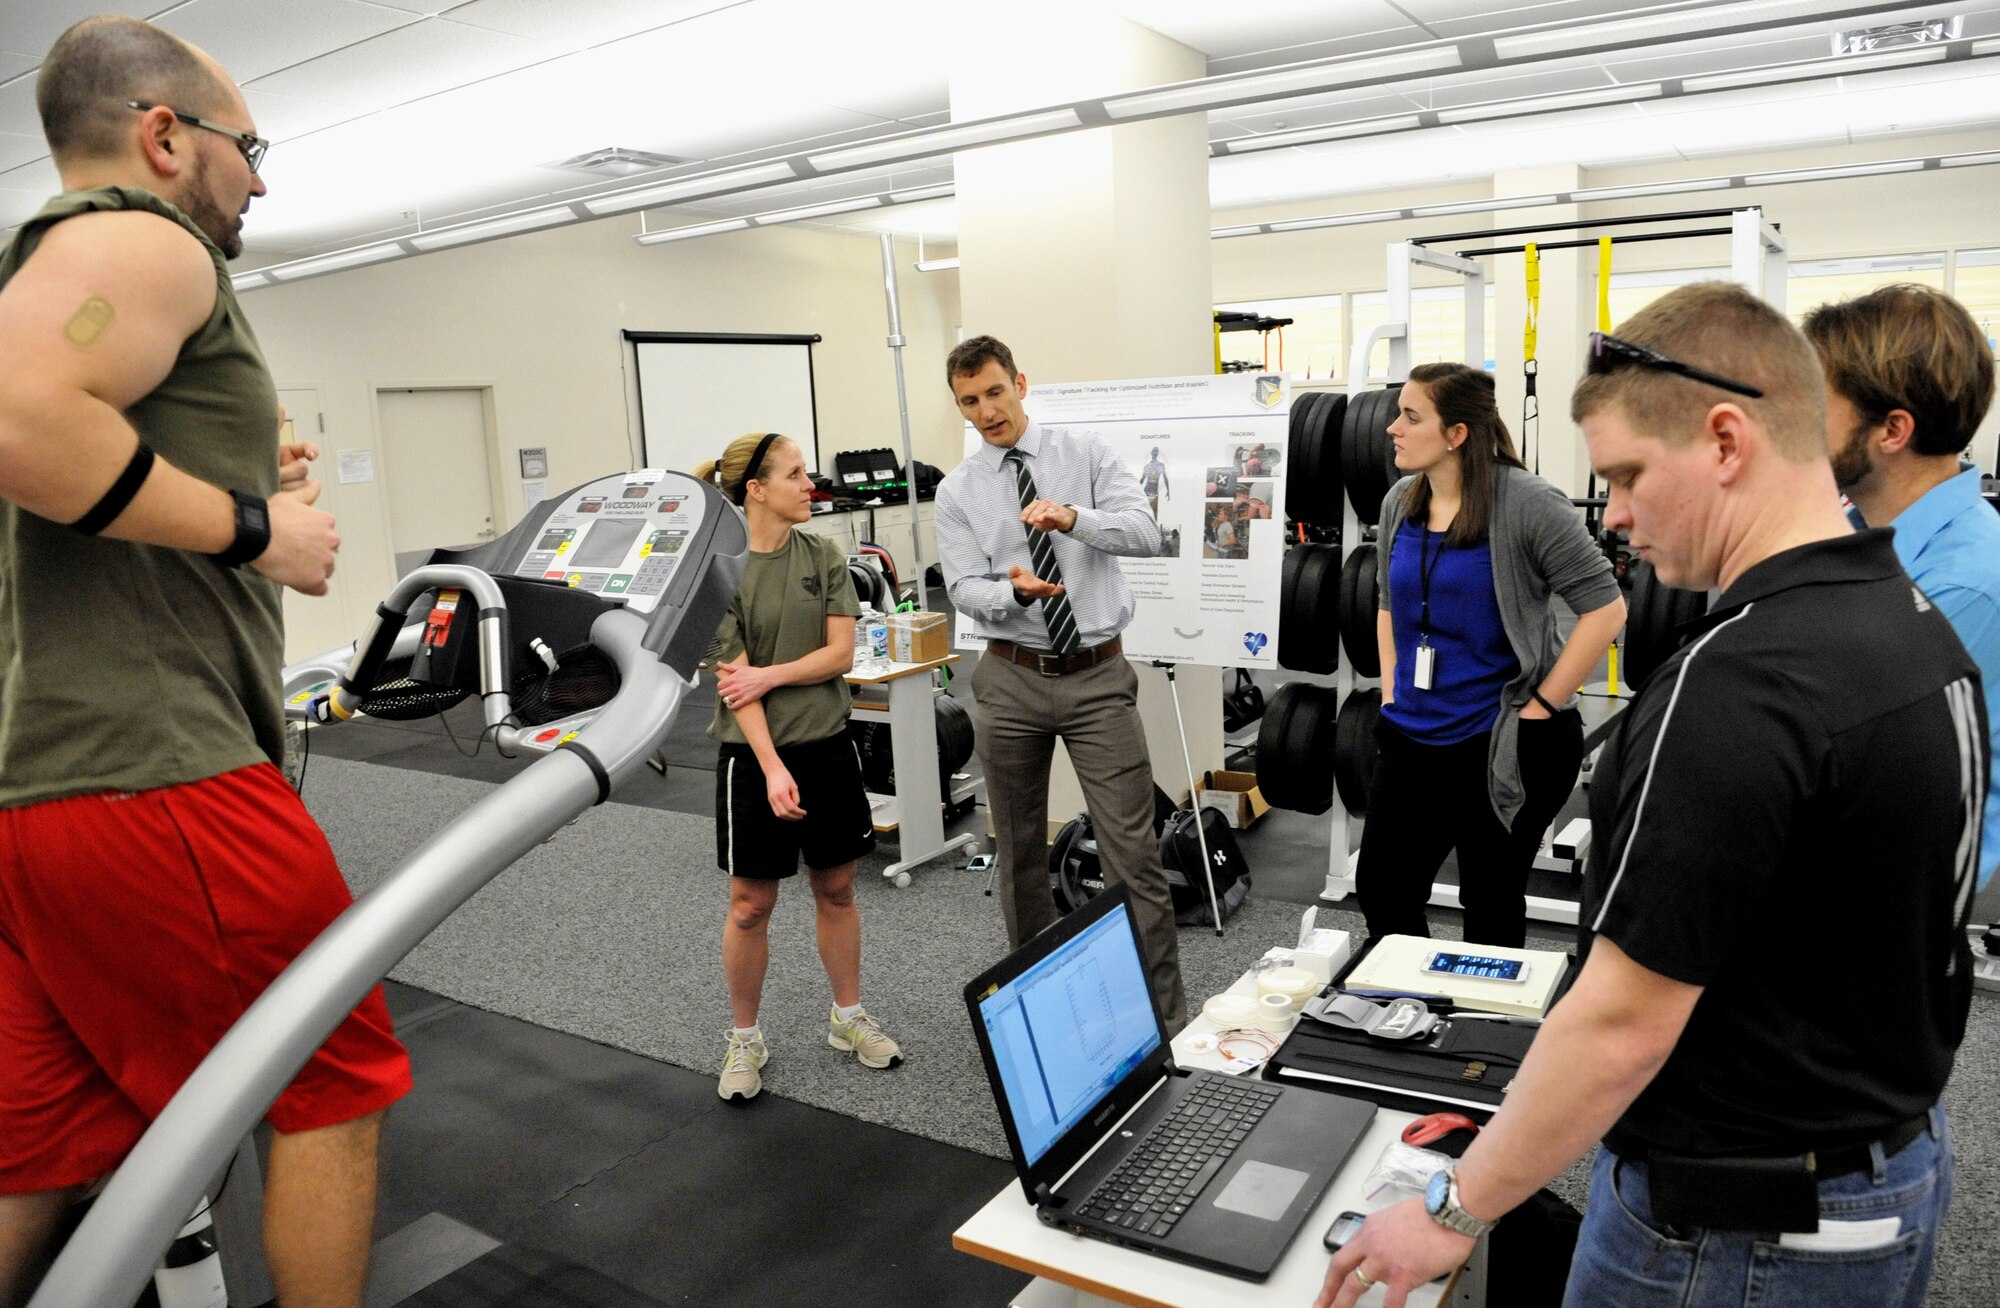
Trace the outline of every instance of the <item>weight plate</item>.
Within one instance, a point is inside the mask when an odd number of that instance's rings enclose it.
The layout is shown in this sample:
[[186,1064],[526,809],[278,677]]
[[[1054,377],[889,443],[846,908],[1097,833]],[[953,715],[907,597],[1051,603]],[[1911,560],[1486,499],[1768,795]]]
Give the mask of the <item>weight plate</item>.
[[1361,816],[1366,814],[1367,798],[1377,758],[1374,730],[1381,708],[1380,689],[1369,688],[1352,692],[1340,709],[1334,732],[1333,770],[1335,785],[1343,806],[1350,815]]
[[1293,460],[1287,475],[1286,508],[1287,516],[1315,527],[1338,528],[1341,524],[1342,467],[1338,450],[1347,407],[1346,395],[1322,393],[1312,397],[1316,400],[1292,444]]
[[1342,478],[1358,519],[1364,524],[1375,525],[1383,497],[1401,475],[1394,464],[1394,447],[1386,427],[1394,420],[1400,387],[1366,392],[1349,399],[1340,438]]
[[1310,683],[1293,681],[1279,688],[1271,697],[1260,725],[1256,755],[1257,784],[1266,801],[1274,806],[1314,815],[1330,809],[1334,791],[1331,740],[1336,718],[1334,690]]
[[1340,584],[1339,617],[1341,640],[1351,668],[1357,676],[1375,678],[1380,676],[1380,653],[1377,639],[1378,586],[1376,545],[1362,544],[1349,552],[1343,561]]
[[1281,568],[1281,604],[1277,658],[1279,665],[1290,670],[1324,674],[1336,670],[1338,659],[1337,631],[1340,575],[1340,550],[1333,545],[1297,544],[1285,554]]

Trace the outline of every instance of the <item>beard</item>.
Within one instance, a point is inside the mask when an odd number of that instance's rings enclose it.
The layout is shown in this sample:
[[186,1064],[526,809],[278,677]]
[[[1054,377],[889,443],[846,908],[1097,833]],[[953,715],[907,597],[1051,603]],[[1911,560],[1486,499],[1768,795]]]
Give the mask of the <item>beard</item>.
[[187,215],[221,251],[226,259],[233,260],[243,253],[241,213],[227,214],[214,202],[207,159],[198,155],[190,172],[189,183],[180,203]]
[[1851,430],[1841,447],[1833,452],[1830,460],[1837,487],[1843,491],[1849,490],[1873,474],[1875,467],[1869,448],[1868,436],[1872,428],[1864,421]]

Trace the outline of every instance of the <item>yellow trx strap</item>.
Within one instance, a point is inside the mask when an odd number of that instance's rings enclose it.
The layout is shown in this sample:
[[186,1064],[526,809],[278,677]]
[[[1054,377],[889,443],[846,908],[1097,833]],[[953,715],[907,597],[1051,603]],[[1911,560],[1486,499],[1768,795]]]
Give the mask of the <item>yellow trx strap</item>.
[[1611,279],[1612,253],[1612,238],[1600,237],[1599,242],[1598,292],[1598,330],[1605,333],[1611,332],[1613,325],[1610,308],[1609,294]]
[[1538,361],[1537,346],[1540,288],[1540,273],[1538,247],[1535,243],[1528,243],[1524,250],[1526,265],[1526,310],[1523,338],[1524,397],[1521,434],[1523,451],[1534,445],[1534,469],[1539,473],[1539,404],[1537,392]]

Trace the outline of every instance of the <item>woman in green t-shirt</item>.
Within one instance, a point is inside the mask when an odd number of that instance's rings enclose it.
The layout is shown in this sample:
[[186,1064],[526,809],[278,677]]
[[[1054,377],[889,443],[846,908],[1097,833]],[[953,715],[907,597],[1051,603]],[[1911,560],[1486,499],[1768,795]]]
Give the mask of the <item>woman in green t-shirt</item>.
[[860,921],[853,886],[857,858],[874,847],[872,818],[856,752],[846,732],[852,698],[842,677],[851,669],[858,604],[843,554],[828,540],[794,528],[810,519],[812,486],[799,445],[777,433],[752,433],[732,442],[721,459],[695,474],[714,483],[747,514],[750,550],[742,583],[710,646],[720,702],[708,733],[719,742],[716,812],[719,864],[731,877],[722,953],[734,1019],[717,1093],[725,1100],[748,1100],[761,1091],[760,1070],[769,1057],[757,1016],[768,960],[768,922],[782,879],[795,875],[803,855],[815,901],[819,949],[834,995],[827,1043],[874,1069],[900,1065],[902,1052],[859,1003]]

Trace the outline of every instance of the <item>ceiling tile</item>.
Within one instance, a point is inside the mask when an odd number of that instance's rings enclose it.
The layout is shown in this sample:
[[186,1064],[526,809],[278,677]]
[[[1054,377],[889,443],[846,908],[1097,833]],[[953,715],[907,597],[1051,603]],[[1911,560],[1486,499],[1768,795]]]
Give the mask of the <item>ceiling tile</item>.
[[34,55],[38,63],[61,34],[77,21],[99,14],[119,14],[136,17],[144,17],[168,6],[165,0],[149,3],[119,3],[114,0],[14,0],[0,7],[0,49]]
[[257,80],[259,88],[307,98],[377,107],[401,104],[543,61],[556,53],[549,45],[432,17],[286,68]]
[[194,0],[164,15],[159,25],[208,52],[240,85],[421,20],[415,14],[353,0]]
[[1600,89],[1616,83],[1603,69],[1585,63],[1562,68],[1464,75],[1456,78],[1427,78],[1400,86],[1404,97],[1421,108],[1443,109],[1488,102]]
[[39,134],[31,136],[0,132],[0,172],[46,157],[48,153],[46,142]]
[[41,56],[2,50],[0,50],[0,84],[28,74],[38,67]]
[[449,20],[538,41],[567,50],[581,49],[677,23],[734,4],[738,0],[594,0],[590,3],[553,5],[546,0],[475,0],[448,10]]
[[323,130],[373,111],[350,104],[309,99],[277,93],[253,86],[245,89],[245,98],[259,134],[275,142],[285,142]]
[[1321,0],[1262,0],[1254,5],[1218,5],[1209,0],[1123,0],[1113,6],[1114,11],[1134,22],[1208,55],[1212,72],[1220,62],[1231,62],[1231,69],[1323,56],[1280,53],[1311,45],[1324,45],[1385,33],[1398,33],[1402,42],[1427,39],[1395,5],[1382,0],[1346,0],[1334,5]]
[[35,104],[35,78],[23,77],[0,86],[0,132],[17,135],[27,135],[41,138],[43,134],[40,119]]
[[1405,0],[1401,6],[1411,17],[1441,39],[1473,35],[1484,36],[1529,27],[1625,16],[1634,6],[1627,0],[1550,0],[1544,3],[1493,4],[1486,0]]

